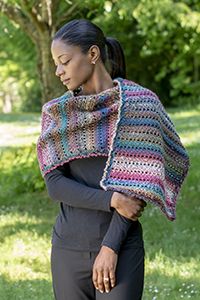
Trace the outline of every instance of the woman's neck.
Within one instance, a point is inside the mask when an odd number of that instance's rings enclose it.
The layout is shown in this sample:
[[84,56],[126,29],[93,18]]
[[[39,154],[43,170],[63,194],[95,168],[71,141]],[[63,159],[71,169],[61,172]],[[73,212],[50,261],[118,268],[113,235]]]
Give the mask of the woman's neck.
[[113,87],[113,81],[111,77],[105,68],[104,65],[100,64],[96,64],[95,67],[94,71],[92,75],[88,81],[82,85],[82,90],[81,94],[84,95],[98,94],[99,93],[105,90]]

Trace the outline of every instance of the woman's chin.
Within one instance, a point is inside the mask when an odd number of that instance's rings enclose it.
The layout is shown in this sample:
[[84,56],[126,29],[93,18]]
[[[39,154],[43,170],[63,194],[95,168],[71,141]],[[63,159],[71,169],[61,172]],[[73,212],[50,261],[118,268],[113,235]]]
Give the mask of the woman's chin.
[[65,84],[65,86],[66,86],[68,90],[73,91],[75,88],[76,90],[76,87],[69,83]]
[[72,92],[76,92],[74,93],[77,94],[82,90],[80,86],[77,86],[67,85],[67,89]]

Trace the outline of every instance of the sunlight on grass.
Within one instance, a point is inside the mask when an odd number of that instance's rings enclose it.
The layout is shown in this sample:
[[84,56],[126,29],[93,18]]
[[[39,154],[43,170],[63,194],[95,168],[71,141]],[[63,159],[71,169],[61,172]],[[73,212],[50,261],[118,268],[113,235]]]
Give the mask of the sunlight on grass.
[[[162,275],[169,276],[176,276],[182,278],[186,280],[186,279],[190,278],[191,274],[191,270],[193,270],[193,279],[197,279],[200,278],[200,272],[196,259],[192,258],[188,259],[190,260],[184,261],[186,259],[182,257],[179,257],[179,260],[175,259],[171,259],[166,256],[161,250],[160,252],[159,252],[155,254],[155,258],[151,260],[147,258],[146,263],[148,266],[146,273],[147,275],[152,273],[156,271],[157,272]],[[200,261],[198,261],[199,264],[200,262]]]
[[0,121],[1,119],[0,126],[0,147],[7,147],[24,146],[29,145],[36,142],[40,131],[40,115],[38,114],[18,114],[4,115],[0,114]]
[[172,113],[171,111],[170,115],[171,117],[179,133],[180,133],[181,139],[184,145],[187,146],[191,145],[195,143],[200,143],[200,125],[199,127],[200,119],[200,110],[191,110],[187,111],[181,111]]
[[[21,206],[24,209],[20,209],[20,206],[13,206],[7,207],[3,205],[0,212],[0,241],[1,247],[0,263],[1,267],[0,272],[0,300],[15,299],[26,299],[37,300],[35,299],[48,300],[53,299],[51,284],[50,263],[50,233],[52,224],[46,222],[42,217],[44,209],[39,207],[37,202],[35,202],[36,209],[38,212],[33,210],[31,214],[31,206],[26,209],[25,205]],[[30,197],[29,196],[28,201],[32,199],[34,201],[38,198]],[[51,223],[55,220],[52,218]],[[16,199],[17,202],[20,199]],[[29,294],[31,290],[31,296]]]
[[38,135],[39,135],[40,127],[39,125],[35,126],[37,125],[31,123],[27,125],[24,124],[16,126],[15,124],[9,124],[9,127],[6,123],[0,126],[0,137],[1,135],[0,143],[0,147],[6,147],[10,146],[11,147],[20,146],[24,146],[32,143],[37,141]]
[[192,145],[192,144],[197,142],[198,143],[200,144],[200,129],[199,131],[194,133],[192,132],[191,132],[186,135],[183,134],[182,137],[182,139],[181,139],[183,143],[185,146]]
[[[199,271],[198,266],[195,260],[191,258],[189,262],[184,263],[175,259],[170,259],[163,255],[157,252],[155,259],[151,260],[146,259],[146,275],[147,281],[145,285],[145,290],[144,299],[171,299],[186,299],[190,298],[198,300],[200,296],[199,285]],[[191,277],[191,269],[194,273]]]
[[50,244],[49,237],[45,234],[39,235],[35,229],[34,225],[38,227],[42,221],[35,217],[27,214],[22,215],[21,213],[11,212],[0,216],[0,230],[1,234],[0,241],[2,243],[1,250],[0,262],[1,268],[1,272],[3,273],[12,280],[27,279],[49,279],[49,272],[46,271],[49,270],[49,264]]

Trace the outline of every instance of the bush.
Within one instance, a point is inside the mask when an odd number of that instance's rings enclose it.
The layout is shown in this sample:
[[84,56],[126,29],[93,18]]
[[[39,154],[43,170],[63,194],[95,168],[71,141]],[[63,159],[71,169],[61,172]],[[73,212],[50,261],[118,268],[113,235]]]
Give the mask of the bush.
[[36,147],[33,143],[30,147],[16,148],[12,148],[6,149],[1,151],[0,158],[0,167],[1,171],[0,176],[0,188],[2,192],[2,197],[11,197],[17,194],[28,193],[44,190],[45,184],[40,172],[40,171],[36,155]]

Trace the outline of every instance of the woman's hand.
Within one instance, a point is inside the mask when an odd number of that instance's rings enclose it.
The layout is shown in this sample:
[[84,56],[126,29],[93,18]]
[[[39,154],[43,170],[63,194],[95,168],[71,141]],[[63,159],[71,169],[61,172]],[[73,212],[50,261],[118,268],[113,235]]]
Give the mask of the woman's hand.
[[93,267],[93,275],[92,277],[95,288],[101,292],[102,293],[106,291],[108,293],[115,286],[116,280],[115,273],[117,262],[118,256],[111,248],[104,246],[102,246],[100,251],[95,260]]
[[146,204],[143,200],[140,200],[118,192],[114,192],[111,199],[111,207],[115,208],[118,212],[120,214],[123,216],[132,220],[135,221],[141,216],[141,212],[143,211]]

